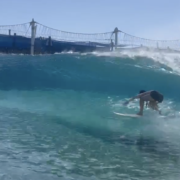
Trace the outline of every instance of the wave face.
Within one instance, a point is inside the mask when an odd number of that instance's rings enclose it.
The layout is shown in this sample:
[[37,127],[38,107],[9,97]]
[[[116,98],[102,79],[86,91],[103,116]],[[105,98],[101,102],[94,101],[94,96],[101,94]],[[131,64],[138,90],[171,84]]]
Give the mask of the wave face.
[[[38,179],[41,177],[45,179],[68,179],[72,178],[79,179],[158,179],[179,179],[180,157],[180,142],[179,144],[180,132],[179,112],[180,104],[180,85],[179,66],[180,58],[179,54],[151,52],[128,52],[124,51],[120,53],[102,53],[80,54],[72,53],[36,56],[16,55],[0,55],[0,91],[1,125],[0,129],[1,135],[1,164],[0,176],[6,179],[15,178]],[[145,109],[143,117],[138,119],[122,117],[117,116],[112,112],[128,113],[132,114],[137,113],[139,109],[137,99],[126,107],[122,106],[122,102],[138,93],[141,89],[148,90],[156,90],[161,92],[164,96],[164,101],[160,105],[164,117],[160,117],[157,113],[149,109]]]
[[58,89],[56,88],[87,91],[91,91],[103,93],[111,93],[119,95],[122,94],[128,95],[136,94],[141,89],[157,89],[163,93],[168,97],[179,97],[179,92],[176,90],[180,87],[179,80],[179,76],[173,73],[173,69],[172,68],[146,57],[137,57],[133,58],[127,57],[110,57],[102,56],[98,57],[93,55],[69,55],[64,55],[42,56],[37,57],[23,56],[2,56],[1,59],[0,79],[1,85],[1,89],[6,90],[12,89],[27,90],[33,90]]

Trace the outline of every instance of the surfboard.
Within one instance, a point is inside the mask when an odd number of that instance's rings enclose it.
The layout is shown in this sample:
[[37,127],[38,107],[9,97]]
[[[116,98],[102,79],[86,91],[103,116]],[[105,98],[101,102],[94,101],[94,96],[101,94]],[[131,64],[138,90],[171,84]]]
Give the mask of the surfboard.
[[129,117],[135,118],[142,117],[142,116],[135,114],[126,114],[114,112],[115,114],[120,116]]

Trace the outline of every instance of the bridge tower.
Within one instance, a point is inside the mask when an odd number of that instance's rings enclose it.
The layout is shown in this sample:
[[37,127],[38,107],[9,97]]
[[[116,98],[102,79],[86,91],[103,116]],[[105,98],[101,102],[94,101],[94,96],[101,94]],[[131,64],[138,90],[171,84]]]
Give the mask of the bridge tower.
[[117,49],[118,43],[118,33],[119,31],[117,27],[115,28],[113,33],[115,34],[115,49]]
[[36,28],[35,23],[36,23],[33,18],[31,22],[30,21],[31,29],[31,45],[30,54],[33,55],[34,55],[34,44],[35,40]]

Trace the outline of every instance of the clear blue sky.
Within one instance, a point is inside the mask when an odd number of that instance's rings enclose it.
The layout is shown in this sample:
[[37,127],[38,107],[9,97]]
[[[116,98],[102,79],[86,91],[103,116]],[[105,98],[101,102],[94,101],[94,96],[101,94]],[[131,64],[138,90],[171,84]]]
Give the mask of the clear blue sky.
[[180,39],[180,0],[0,0],[0,25],[6,25],[17,24],[31,21],[32,17],[36,21],[53,28],[73,32],[92,33],[107,32],[112,31],[116,27],[125,32],[136,36],[153,39]]

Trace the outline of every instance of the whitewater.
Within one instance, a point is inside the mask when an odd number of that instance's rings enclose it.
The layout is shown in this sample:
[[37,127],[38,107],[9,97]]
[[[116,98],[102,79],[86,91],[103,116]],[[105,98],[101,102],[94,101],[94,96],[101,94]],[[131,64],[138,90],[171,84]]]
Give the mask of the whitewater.
[[[83,180],[114,180],[118,179],[129,180],[175,180],[180,178],[180,73],[180,54],[170,52],[136,51],[124,50],[120,52],[102,53],[63,53],[51,55],[10,55],[0,54],[0,61],[0,165],[0,179],[7,180],[17,180],[21,179],[32,180],[40,179],[49,180],[70,180],[74,179]],[[143,118],[130,118],[117,116],[113,112],[136,114],[140,107],[137,99],[126,106],[122,104],[141,90],[156,90],[164,94],[164,101],[160,105],[163,117],[159,116],[157,112],[145,108]]]

